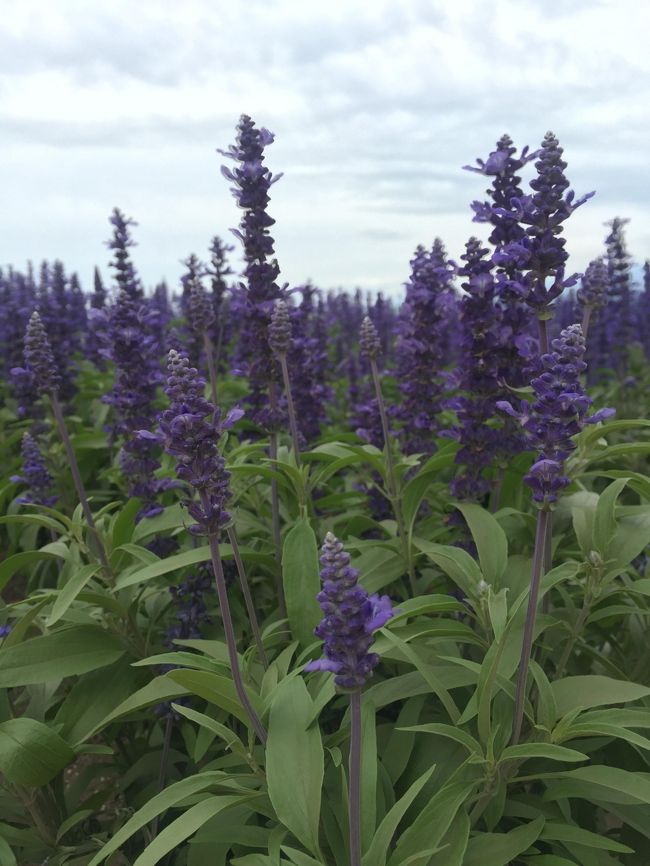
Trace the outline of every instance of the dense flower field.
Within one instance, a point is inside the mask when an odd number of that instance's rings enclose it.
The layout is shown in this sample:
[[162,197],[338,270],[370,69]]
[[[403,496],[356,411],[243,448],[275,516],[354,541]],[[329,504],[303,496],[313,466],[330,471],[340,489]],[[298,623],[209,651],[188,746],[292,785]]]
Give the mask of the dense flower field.
[[116,208],[110,218],[110,279],[96,270],[94,291],[87,294],[61,262],[0,273],[0,435],[3,457],[0,504],[0,866],[154,866],[571,866],[647,866],[650,856],[650,579],[646,574],[650,537],[650,421],[646,420],[650,326],[650,262],[640,288],[624,241],[625,220],[613,217],[584,274],[571,273],[564,224],[594,194],[574,195],[558,139],[548,132],[537,150],[519,149],[504,135],[485,159],[465,168],[480,175],[468,222],[483,224],[453,259],[439,238],[413,253],[403,302],[282,284],[269,211],[272,176],[264,161],[274,136],[243,115],[223,170],[242,216],[235,233],[246,267],[236,276],[228,262],[234,248],[215,236],[205,261],[191,254],[179,290],[144,290],[134,255],[136,223]]

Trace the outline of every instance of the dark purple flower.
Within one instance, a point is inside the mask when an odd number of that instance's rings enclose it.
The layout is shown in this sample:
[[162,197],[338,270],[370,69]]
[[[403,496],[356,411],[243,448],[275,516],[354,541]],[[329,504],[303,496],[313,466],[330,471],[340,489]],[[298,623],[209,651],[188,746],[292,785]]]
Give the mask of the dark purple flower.
[[[215,535],[231,520],[226,508],[230,495],[230,476],[225,467],[225,462],[218,449],[218,444],[222,433],[243,414],[240,410],[233,410],[221,423],[219,410],[204,397],[205,381],[191,365],[187,357],[172,349],[169,353],[169,375],[165,391],[171,402],[169,408],[162,413],[160,421],[161,440],[166,451],[176,458],[178,477],[192,487],[199,495],[201,501],[188,500],[186,504],[190,514],[198,523],[190,529],[196,534]],[[154,434],[144,434],[147,439]]]
[[321,579],[324,587],[317,597],[324,615],[322,620],[315,630],[316,636],[323,639],[325,658],[310,662],[305,667],[306,671],[322,670],[334,673],[336,685],[343,690],[354,691],[360,689],[366,682],[379,662],[379,656],[368,651],[374,641],[373,633],[383,627],[394,614],[389,596],[369,595],[358,582],[358,571],[349,565],[350,559],[341,542],[331,533],[327,533],[321,551]]
[[46,394],[58,391],[61,378],[54,357],[48,337],[38,312],[34,311],[31,316],[27,326],[24,345],[24,355],[26,366],[32,377],[36,389],[39,394]]
[[129,249],[136,245],[131,237],[130,228],[138,225],[134,220],[125,216],[118,208],[115,207],[109,220],[113,228],[113,236],[106,244],[113,252],[113,258],[109,265],[114,271],[114,277],[118,290],[124,291],[133,300],[143,299],[144,294],[142,286],[130,257]]
[[264,164],[264,148],[274,141],[273,134],[263,128],[258,128],[248,115],[241,115],[236,144],[221,153],[239,164],[233,169],[223,166],[222,174],[233,183],[232,192],[244,213],[238,229],[233,232],[243,243],[245,263],[245,283],[236,297],[236,312],[240,325],[239,355],[235,360],[238,368],[247,371],[250,390],[248,401],[254,410],[252,420],[270,428],[277,426],[280,419],[268,407],[269,389],[275,389],[279,377],[268,341],[268,328],[275,301],[284,297],[285,292],[276,281],[280,272],[274,253],[274,242],[269,230],[275,221],[267,214],[270,186],[282,176],[273,175]]
[[431,453],[434,449],[433,436],[437,429],[444,383],[441,370],[449,363],[449,334],[455,311],[455,295],[452,283],[456,268],[448,258],[441,240],[436,238],[430,251],[419,245],[411,262],[411,276],[406,285],[406,297],[399,314],[398,329],[399,336],[396,347],[397,377],[402,401],[397,413],[403,424],[403,444],[406,453]]
[[576,447],[571,438],[583,429],[584,425],[604,420],[614,414],[613,409],[601,409],[589,418],[587,414],[592,401],[585,391],[581,377],[587,366],[583,359],[585,347],[581,326],[576,324],[562,331],[559,337],[551,342],[552,351],[541,356],[541,374],[531,381],[536,398],[531,406],[523,400],[520,411],[515,410],[510,403],[503,401],[497,403],[497,408],[519,419],[529,445],[539,452],[539,457],[524,480],[533,490],[533,500],[545,506],[557,502],[558,491],[570,483],[564,469],[564,461]]
[[601,309],[607,304],[608,276],[607,266],[603,257],[599,257],[592,261],[588,266],[581,280],[580,288],[577,291],[576,296],[579,303],[584,307],[588,306],[595,310]]
[[23,484],[29,489],[18,498],[17,502],[43,505],[50,507],[54,505],[58,498],[53,492],[53,480],[48,470],[37,442],[29,433],[24,432],[21,445],[22,465],[22,475],[11,476],[10,480],[15,483]]

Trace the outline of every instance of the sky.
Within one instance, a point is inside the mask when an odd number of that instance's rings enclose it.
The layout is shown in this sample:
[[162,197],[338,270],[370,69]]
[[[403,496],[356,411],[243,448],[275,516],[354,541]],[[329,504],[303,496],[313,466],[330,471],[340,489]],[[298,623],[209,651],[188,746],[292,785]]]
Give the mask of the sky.
[[460,168],[488,154],[506,131],[518,146],[538,146],[547,130],[553,130],[564,147],[568,176],[578,195],[594,189],[598,195],[573,215],[565,230],[574,271],[602,252],[607,219],[628,217],[628,249],[638,262],[650,257],[650,50],[650,4],[635,0],[316,0],[114,0],[24,0],[4,7],[0,43],[0,164],[2,263],[23,269],[27,260],[60,259],[90,288],[95,263],[107,277],[109,214],[116,205],[138,222],[132,259],[148,287],[165,278],[174,287],[190,252],[204,257],[215,233],[237,244],[232,265],[240,270],[239,243],[228,234],[241,216],[219,167],[225,161],[216,151],[233,143],[239,114],[246,113],[276,134],[265,160],[272,172],[285,174],[273,188],[269,209],[283,281],[297,286],[309,279],[322,288],[357,287],[399,296],[415,247],[441,236],[452,258],[458,258],[469,235],[485,236],[485,227],[472,223],[471,200],[482,199],[487,179]]

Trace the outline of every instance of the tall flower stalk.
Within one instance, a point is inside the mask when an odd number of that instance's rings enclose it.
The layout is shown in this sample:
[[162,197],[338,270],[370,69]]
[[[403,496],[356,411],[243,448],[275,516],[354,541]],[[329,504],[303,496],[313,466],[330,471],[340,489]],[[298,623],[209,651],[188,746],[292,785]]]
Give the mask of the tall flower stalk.
[[275,305],[268,331],[269,344],[281,367],[284,388],[295,460],[297,465],[300,466],[300,446],[296,413],[293,399],[287,359],[287,355],[291,346],[291,324],[287,304],[282,300],[277,300]]
[[402,547],[403,554],[407,569],[412,596],[418,595],[408,535],[403,516],[401,497],[399,490],[385,402],[383,395],[377,361],[381,346],[377,331],[369,317],[365,317],[361,325],[359,341],[361,354],[366,357],[370,365],[371,373],[378,410],[380,415],[386,456],[386,478],[389,498],[392,506],[396,521],[398,534]]
[[[217,445],[223,431],[242,415],[240,410],[234,410],[221,422],[218,409],[204,397],[205,381],[190,364],[188,358],[179,354],[175,349],[169,352],[169,375],[165,391],[171,402],[169,408],[162,413],[160,427],[165,450],[177,460],[177,475],[198,494],[199,501],[192,499],[186,502],[187,510],[197,523],[189,529],[193,534],[207,536],[234,685],[240,700],[260,741],[264,744],[267,738],[266,731],[253,707],[245,689],[237,653],[236,640],[219,546],[219,534],[230,523],[230,516],[226,509],[230,494],[229,474]],[[154,434],[140,433],[146,438],[159,438]]]
[[351,866],[361,866],[361,690],[379,662],[379,656],[369,651],[374,641],[374,632],[383,627],[393,615],[391,600],[386,596],[370,595],[358,582],[358,571],[350,566],[350,558],[342,544],[332,533],[327,533],[321,549],[321,580],[324,587],[317,597],[323,612],[323,618],[315,630],[315,635],[324,641],[324,658],[309,662],[305,667],[305,671],[326,671],[334,674],[337,691],[349,694],[351,731],[349,761],[349,850]]
[[46,331],[38,313],[34,311],[31,316],[26,329],[24,354],[26,366],[30,372],[40,394],[48,397],[60,436],[63,443],[79,501],[95,544],[97,555],[106,576],[112,579],[113,575],[102,539],[97,529],[90,507],[74,450],[65,421],[58,395],[60,379]]
[[516,744],[520,738],[523,720],[526,684],[535,627],[540,583],[545,567],[552,512],[562,491],[571,483],[564,462],[575,448],[572,438],[587,424],[597,423],[615,413],[610,409],[603,409],[588,418],[587,414],[592,401],[585,391],[581,378],[587,366],[583,359],[585,352],[585,343],[580,324],[575,324],[562,331],[559,337],[552,342],[552,350],[541,357],[542,372],[531,382],[536,398],[532,405],[523,400],[518,411],[507,401],[498,402],[497,407],[519,421],[528,443],[538,451],[538,458],[524,479],[533,492],[533,499],[538,508],[537,524],[528,605],[517,678],[512,735],[512,742]]

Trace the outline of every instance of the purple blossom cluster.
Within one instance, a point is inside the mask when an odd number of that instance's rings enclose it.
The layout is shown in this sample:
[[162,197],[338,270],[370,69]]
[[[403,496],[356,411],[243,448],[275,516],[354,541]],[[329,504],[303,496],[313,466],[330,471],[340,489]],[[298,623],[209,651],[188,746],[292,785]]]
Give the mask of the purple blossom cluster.
[[160,416],[160,435],[140,430],[140,437],[152,441],[161,441],[166,451],[176,459],[178,477],[199,494],[200,502],[188,498],[185,505],[196,522],[190,529],[195,534],[216,535],[231,519],[226,507],[230,496],[230,476],[225,467],[225,462],[217,447],[223,432],[242,416],[241,410],[235,409],[221,422],[218,409],[204,397],[205,381],[191,365],[187,357],[172,349],[169,353],[169,375],[165,392],[171,404]]
[[11,476],[10,480],[17,484],[25,485],[28,489],[15,500],[19,503],[43,505],[50,507],[56,503],[58,497],[53,490],[53,478],[49,472],[37,441],[28,432],[24,432],[21,445],[22,467],[22,474]]
[[264,149],[275,140],[273,134],[263,127],[258,128],[248,115],[242,115],[237,128],[238,132],[236,143],[220,153],[237,163],[235,168],[222,167],[223,175],[233,183],[232,192],[244,213],[239,228],[232,230],[243,244],[246,265],[244,273],[245,282],[233,300],[236,304],[233,312],[239,319],[239,350],[236,360],[239,368],[247,373],[250,391],[248,401],[253,410],[252,420],[271,429],[277,425],[279,419],[273,405],[269,406],[269,390],[273,404],[278,375],[276,365],[269,346],[267,331],[275,301],[284,298],[285,292],[277,283],[280,271],[274,255],[274,242],[269,230],[275,222],[267,213],[270,186],[282,176],[272,174],[264,164]]
[[403,424],[403,445],[406,453],[432,453],[434,447],[433,436],[438,430],[444,382],[442,372],[450,360],[444,350],[449,338],[450,309],[455,305],[456,297],[452,284],[456,266],[448,259],[442,241],[436,238],[430,251],[419,245],[411,262],[411,276],[406,285],[406,296],[400,312],[398,326],[398,339],[396,347],[397,375],[402,401],[397,414]]
[[379,662],[379,656],[369,651],[374,640],[373,633],[385,625],[394,614],[389,596],[369,595],[358,582],[358,571],[350,566],[350,557],[345,551],[342,544],[332,533],[328,533],[322,546],[320,560],[322,568],[320,574],[323,588],[317,597],[324,615],[322,620],[315,630],[315,634],[324,641],[325,658],[309,662],[305,667],[306,671],[327,671],[335,674],[335,682],[340,690],[355,691],[362,688]]
[[533,500],[546,509],[557,501],[558,495],[571,482],[565,471],[565,460],[575,448],[572,438],[586,425],[599,422],[615,414],[613,409],[602,409],[588,418],[587,414],[592,401],[585,391],[581,378],[587,367],[584,360],[585,344],[580,325],[576,324],[562,331],[559,337],[552,341],[552,351],[541,355],[542,372],[531,381],[536,398],[532,405],[523,400],[518,411],[508,401],[498,401],[497,408],[518,419],[525,433],[528,445],[539,452],[537,459],[524,479],[533,491]]

